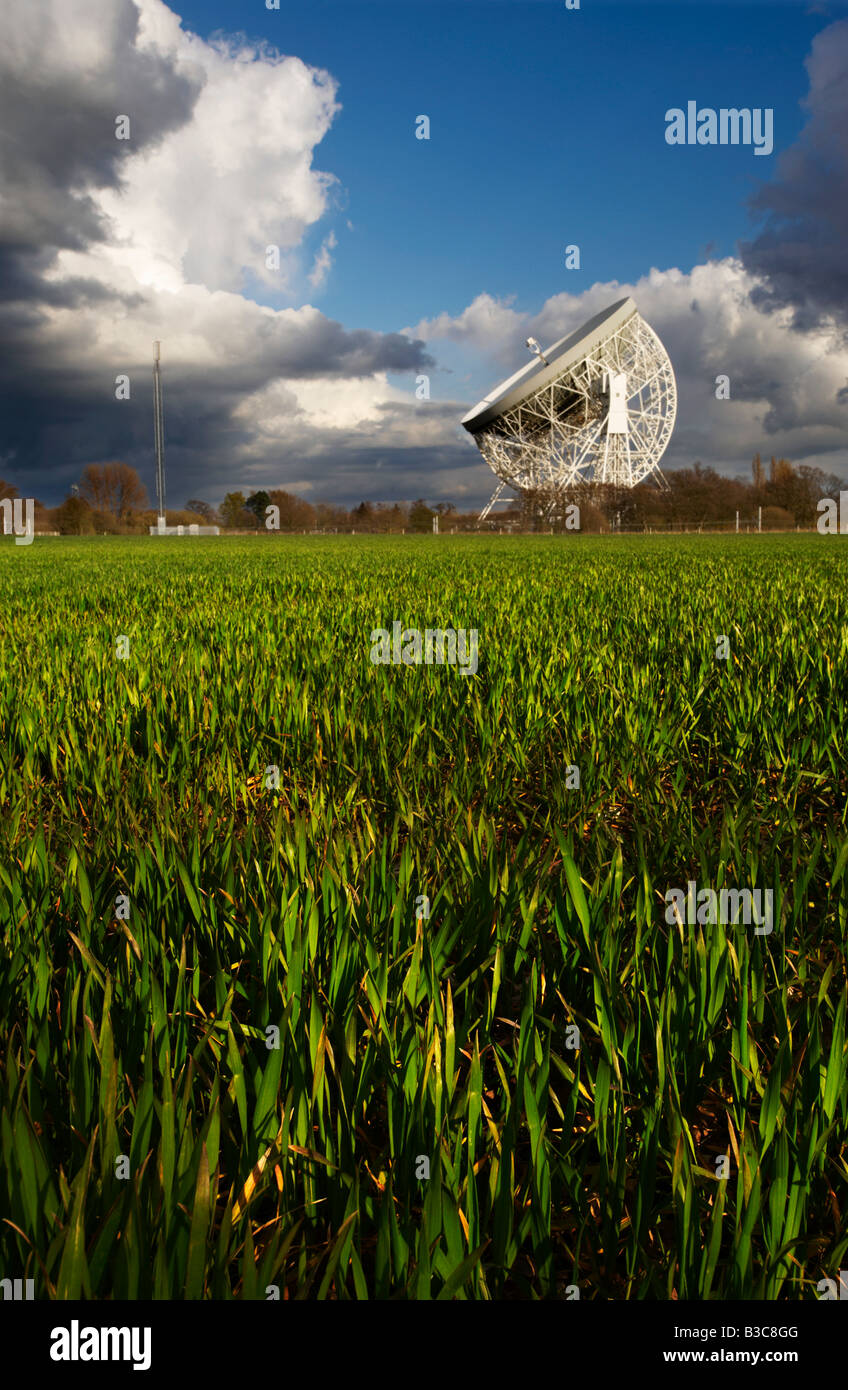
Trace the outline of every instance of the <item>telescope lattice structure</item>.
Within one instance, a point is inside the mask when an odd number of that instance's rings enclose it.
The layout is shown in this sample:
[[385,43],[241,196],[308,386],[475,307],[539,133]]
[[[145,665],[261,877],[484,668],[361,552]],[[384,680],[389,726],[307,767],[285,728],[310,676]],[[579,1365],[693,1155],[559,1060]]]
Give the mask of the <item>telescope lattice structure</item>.
[[677,390],[670,359],[658,336],[638,312],[632,298],[621,300],[542,353],[534,340],[527,340],[537,358],[495,389],[463,419],[462,424],[471,433],[484,458],[500,481],[493,497],[480,514],[483,521],[507,487],[540,500],[544,511],[550,513],[568,492],[583,484],[630,489],[653,474],[662,486],[666,486],[658,465],[671,437],[677,410]]

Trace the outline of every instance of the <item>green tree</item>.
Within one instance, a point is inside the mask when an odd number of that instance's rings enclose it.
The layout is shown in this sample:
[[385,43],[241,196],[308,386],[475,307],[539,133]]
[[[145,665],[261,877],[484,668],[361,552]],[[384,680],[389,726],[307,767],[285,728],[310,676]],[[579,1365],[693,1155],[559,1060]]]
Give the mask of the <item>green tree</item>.
[[420,497],[411,507],[409,515],[409,530],[414,533],[431,532],[434,513]]
[[256,518],[257,525],[264,526],[266,514],[266,508],[272,503],[272,499],[267,491],[261,490],[253,493],[247,500],[244,507]]
[[359,531],[371,531],[375,529],[376,521],[375,511],[370,502],[363,501],[351,511],[350,516],[352,527]]
[[246,504],[244,495],[241,491],[229,493],[226,495],[220,509],[221,520],[224,527],[233,528],[243,527],[254,520],[252,514],[246,512]]

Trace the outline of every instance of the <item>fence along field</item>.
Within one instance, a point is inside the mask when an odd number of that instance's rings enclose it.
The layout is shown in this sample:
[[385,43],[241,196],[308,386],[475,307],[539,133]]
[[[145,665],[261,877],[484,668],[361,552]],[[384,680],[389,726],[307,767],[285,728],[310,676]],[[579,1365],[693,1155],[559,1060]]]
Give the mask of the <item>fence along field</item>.
[[[838,537],[775,538],[296,539],[280,541],[45,540],[0,548],[2,611],[0,954],[0,1273],[35,1280],[37,1297],[148,1298],[818,1298],[848,1251],[845,910],[846,557]],[[405,627],[478,630],[479,668],[371,663],[371,632]],[[772,891],[773,930],[668,915],[666,891],[692,882],[719,895],[726,888]]]

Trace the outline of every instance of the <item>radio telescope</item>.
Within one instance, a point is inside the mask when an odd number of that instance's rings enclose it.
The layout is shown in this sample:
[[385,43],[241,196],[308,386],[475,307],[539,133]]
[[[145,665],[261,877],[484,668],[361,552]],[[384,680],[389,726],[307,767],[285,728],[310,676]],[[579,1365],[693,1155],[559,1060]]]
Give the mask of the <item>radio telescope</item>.
[[545,511],[551,511],[563,495],[580,483],[630,489],[653,474],[666,487],[658,465],[671,437],[677,406],[676,382],[669,357],[655,331],[642,319],[632,298],[621,299],[543,352],[534,338],[527,341],[534,359],[497,387],[461,420],[500,483],[479,518],[483,521],[507,487],[545,499]]

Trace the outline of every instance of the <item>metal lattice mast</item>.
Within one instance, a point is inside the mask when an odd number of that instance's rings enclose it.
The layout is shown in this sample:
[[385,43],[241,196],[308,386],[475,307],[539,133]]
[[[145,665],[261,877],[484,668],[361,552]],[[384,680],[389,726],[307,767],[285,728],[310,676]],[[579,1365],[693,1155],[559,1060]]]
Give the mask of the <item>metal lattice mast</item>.
[[165,489],[164,466],[164,438],[162,393],[160,369],[160,344],[157,340],[154,344],[153,376],[154,392],[154,439],[156,470],[156,482],[158,525],[162,528],[165,524]]

